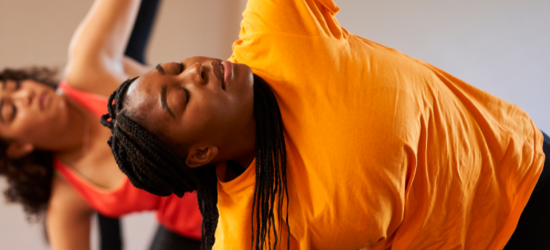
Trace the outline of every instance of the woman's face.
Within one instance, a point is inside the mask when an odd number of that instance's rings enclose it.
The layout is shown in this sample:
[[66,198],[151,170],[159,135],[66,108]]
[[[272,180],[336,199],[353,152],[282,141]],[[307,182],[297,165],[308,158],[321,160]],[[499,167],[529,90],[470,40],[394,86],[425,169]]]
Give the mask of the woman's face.
[[55,138],[59,126],[58,123],[63,122],[66,106],[65,99],[56,93],[55,90],[48,86],[31,80],[25,80],[19,83],[10,80],[1,83],[0,90],[0,137],[9,142],[29,143],[33,144],[35,148],[47,149],[48,144]]
[[[186,157],[193,148],[200,150],[210,146],[216,147],[218,151],[215,161],[227,160],[239,156],[250,144],[249,139],[250,135],[254,135],[253,98],[253,75],[251,69],[245,64],[235,64],[217,59],[202,57],[191,57],[179,62],[164,63],[160,64],[154,69],[137,79],[129,88],[123,105],[133,119],[150,131],[175,148],[177,152]],[[181,151],[183,144],[188,152]],[[252,141],[252,151],[254,146]]]

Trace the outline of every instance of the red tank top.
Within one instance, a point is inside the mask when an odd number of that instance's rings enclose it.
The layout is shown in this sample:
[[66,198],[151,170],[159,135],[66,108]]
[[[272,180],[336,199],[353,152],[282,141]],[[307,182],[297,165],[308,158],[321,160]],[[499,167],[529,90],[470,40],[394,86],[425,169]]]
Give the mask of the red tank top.
[[[130,183],[129,179],[125,177],[118,187],[112,190],[105,190],[97,187],[90,183],[61,161],[54,159],[54,167],[63,177],[83,198],[92,208],[105,215],[113,217],[117,217],[134,212],[152,210],[156,210],[156,217],[160,224],[173,231],[183,236],[200,240],[201,238],[201,229],[202,217],[199,211],[197,197],[195,192],[186,194],[181,199],[174,195],[163,197],[156,196],[140,189],[136,188]],[[87,109],[95,115],[99,117],[107,112],[107,98],[78,90],[71,87],[63,80],[58,87],[69,97]]]

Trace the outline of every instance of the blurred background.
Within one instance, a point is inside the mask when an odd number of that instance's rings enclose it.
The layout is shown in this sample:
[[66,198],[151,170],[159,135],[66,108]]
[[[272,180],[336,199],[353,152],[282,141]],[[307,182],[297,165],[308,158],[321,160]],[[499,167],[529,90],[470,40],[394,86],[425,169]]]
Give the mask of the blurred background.
[[[529,113],[540,129],[550,132],[550,1],[544,0],[420,0],[416,1],[400,0],[334,0],[341,10],[337,15],[340,24],[351,32],[387,46],[395,48],[411,56],[428,62],[477,87],[518,105]],[[92,4],[93,0],[0,0],[0,68],[45,65],[55,67],[62,72],[66,59],[68,45],[73,32]],[[163,0],[147,53],[147,61],[153,65],[162,62],[174,61],[196,55],[226,58],[230,56],[232,43],[238,36],[241,14],[247,0]],[[6,203],[3,194],[0,198],[0,250],[50,249],[45,242],[41,223],[28,223],[20,206]],[[122,218],[125,250],[147,249],[157,226],[153,213],[139,213]],[[4,178],[0,177],[0,190],[4,190],[6,186]],[[91,239],[97,249],[97,239]]]

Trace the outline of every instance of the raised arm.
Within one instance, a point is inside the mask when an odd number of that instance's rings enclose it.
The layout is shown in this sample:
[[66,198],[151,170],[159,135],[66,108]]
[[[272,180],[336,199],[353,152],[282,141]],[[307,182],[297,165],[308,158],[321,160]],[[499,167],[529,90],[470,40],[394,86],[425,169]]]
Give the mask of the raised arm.
[[50,243],[54,250],[90,250],[90,221],[93,210],[67,182],[61,178],[55,177],[52,183],[52,195],[49,202],[46,216],[47,230]]
[[72,86],[85,91],[93,93],[107,96],[115,90],[119,83],[128,77],[125,71],[128,60],[124,58],[124,53],[136,17],[140,2],[139,0],[96,0],[87,15],[81,23],[74,34],[69,48],[68,59],[68,64],[65,73],[67,82]]

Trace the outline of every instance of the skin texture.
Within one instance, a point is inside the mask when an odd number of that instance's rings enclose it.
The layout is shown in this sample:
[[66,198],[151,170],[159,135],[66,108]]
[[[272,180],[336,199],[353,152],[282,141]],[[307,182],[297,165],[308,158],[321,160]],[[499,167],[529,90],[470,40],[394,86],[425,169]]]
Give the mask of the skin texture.
[[[0,137],[13,141],[8,148],[8,156],[14,158],[18,158],[30,152],[35,149],[54,150],[58,145],[52,144],[59,138],[65,141],[69,138],[64,138],[64,127],[75,122],[69,119],[70,111],[65,98],[59,95],[51,88],[47,86],[31,80],[27,80],[17,84],[13,81],[8,81],[2,85],[0,92],[0,102],[1,106],[0,121]],[[43,130],[44,130],[50,133],[44,133]],[[38,128],[38,124],[43,125]]]
[[[124,174],[119,170],[106,142],[111,134],[109,130],[101,125],[93,114],[63,94],[37,82],[23,81],[19,87],[13,82],[8,81],[4,87],[0,89],[0,96],[4,101],[0,111],[0,115],[4,121],[0,123],[0,138],[11,143],[7,152],[12,158],[22,157],[36,149],[52,151],[56,158],[65,163],[97,187],[106,190],[114,189],[124,178]],[[124,51],[130,35],[140,2],[136,0],[96,0],[85,18],[81,23],[73,36],[69,50],[69,62],[66,68],[64,78],[74,88],[91,93],[104,96],[110,95],[124,79],[145,73],[148,68],[124,56]],[[90,249],[90,216],[94,211],[63,178],[56,175],[52,183],[52,193],[46,215],[47,228],[52,250]]]
[[[222,60],[218,59],[202,57],[191,57],[184,60],[180,63],[167,63],[161,64],[136,80],[128,89],[124,105],[126,111],[139,123],[176,149],[179,154],[186,159],[187,166],[198,167],[209,163],[213,164],[223,161],[233,160],[247,167],[254,158],[255,128],[255,123],[253,115],[253,75],[251,70],[247,65],[224,63],[227,67],[221,68]],[[223,73],[228,78],[225,82]]]

